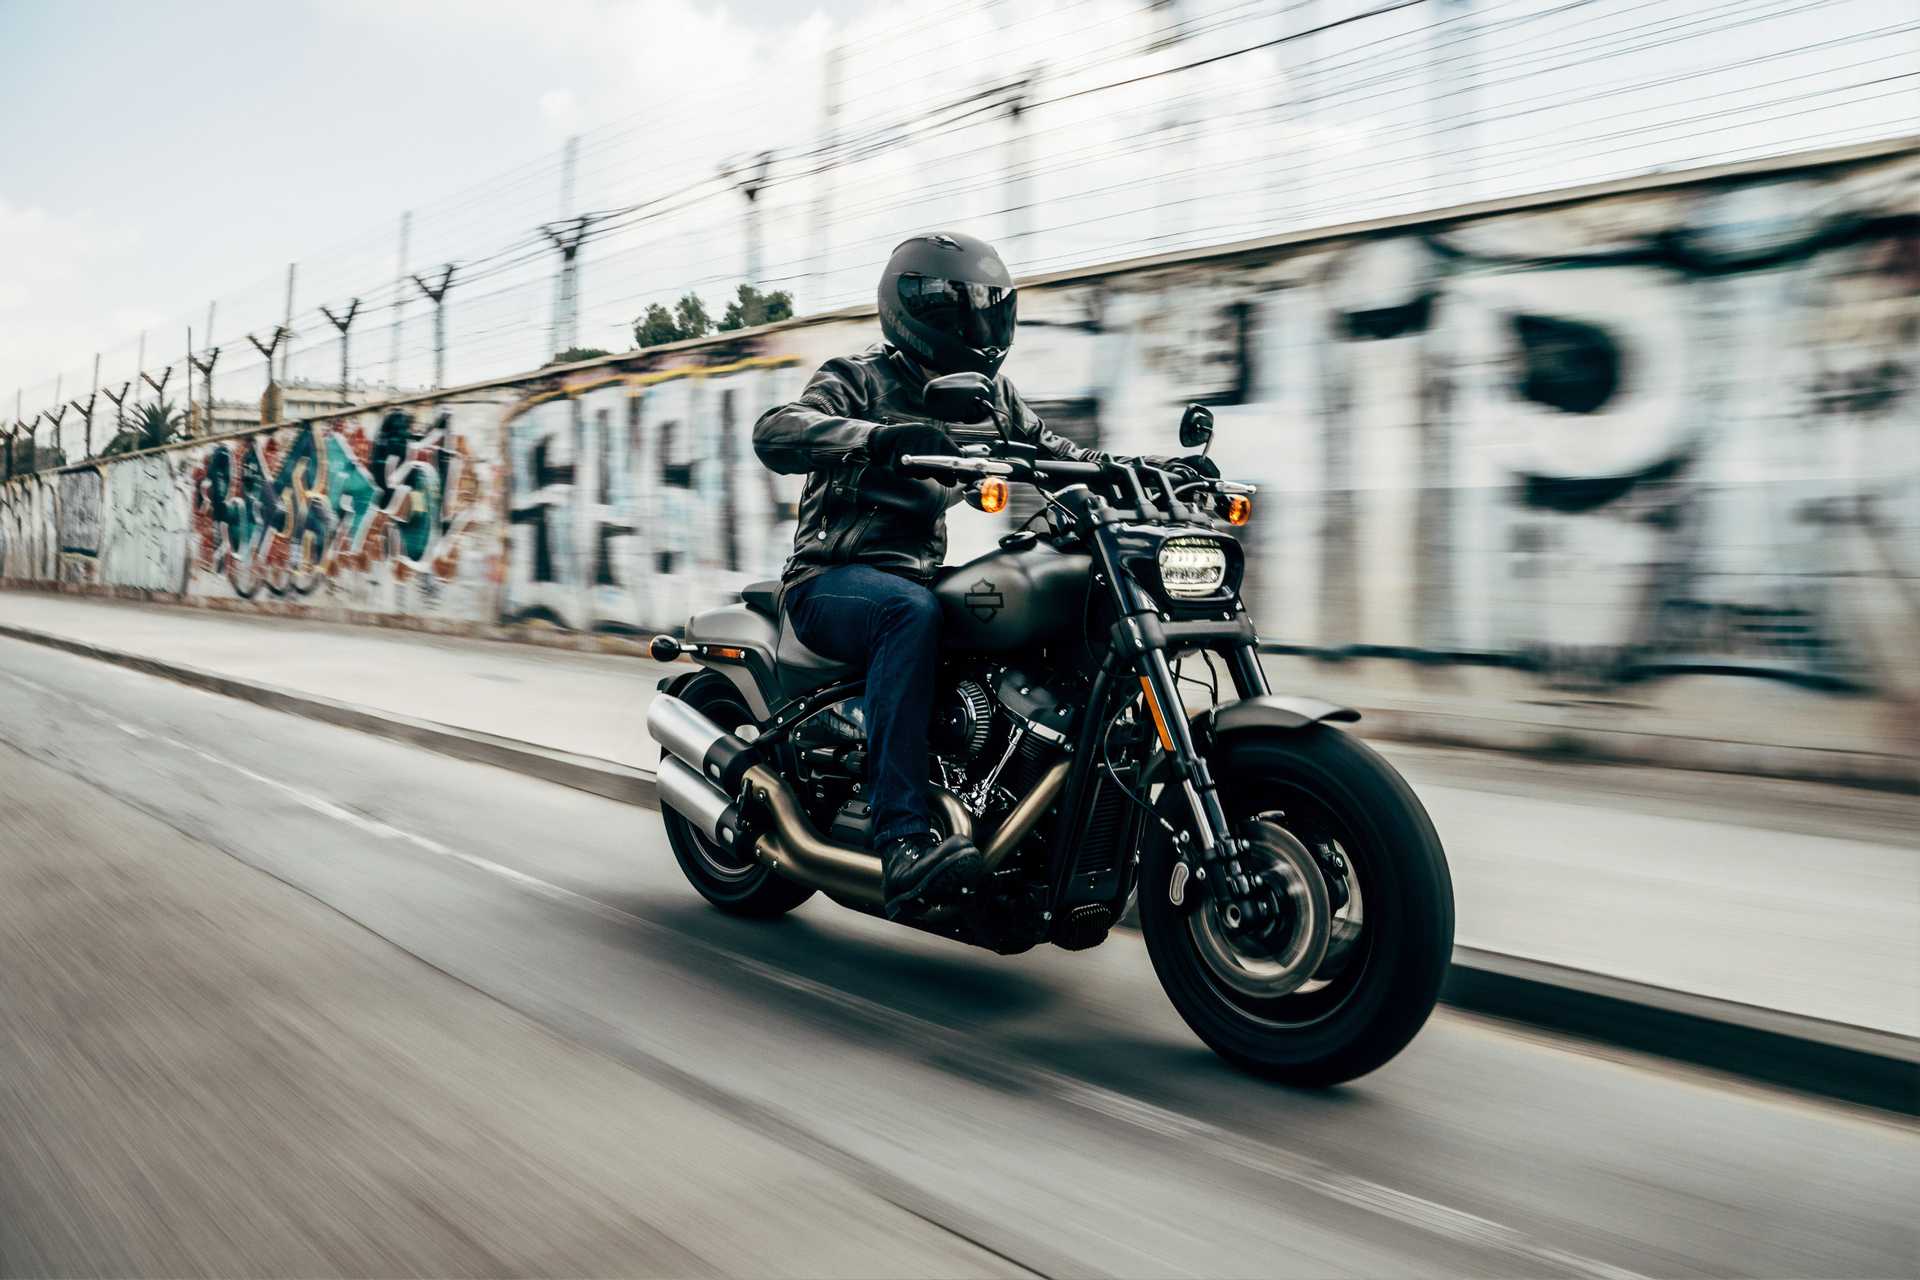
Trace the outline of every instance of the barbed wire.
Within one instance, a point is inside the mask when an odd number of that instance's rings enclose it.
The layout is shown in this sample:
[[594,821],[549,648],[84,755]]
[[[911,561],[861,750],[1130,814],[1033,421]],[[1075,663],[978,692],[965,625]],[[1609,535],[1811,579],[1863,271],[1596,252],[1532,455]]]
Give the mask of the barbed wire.
[[[573,324],[586,346],[617,346],[647,305],[744,284],[793,292],[803,311],[823,311],[867,296],[875,255],[920,225],[953,221],[995,229],[1017,270],[1036,270],[1429,207],[1710,159],[1908,133],[1920,127],[1919,73],[1891,65],[1920,55],[1920,21],[1890,21],[1875,0],[1728,0],[1679,8],[1663,0],[1518,0],[1500,5],[1387,0],[1334,12],[1309,0],[1197,0],[1153,10],[1138,0],[1077,0],[1020,6],[976,0],[852,34],[832,47],[837,112],[831,128],[787,114],[766,123],[765,172],[743,200],[748,163],[722,89],[605,122],[577,135],[570,174],[576,189],[599,195],[561,210],[558,191],[570,165],[561,150],[530,158],[412,209],[415,242],[404,265],[394,250],[394,224],[357,231],[302,258],[290,321],[282,271],[264,273],[215,300],[216,332],[192,320],[197,357],[219,348],[214,395],[223,405],[259,393],[271,371],[247,340],[287,329],[274,359],[287,381],[324,388],[339,383],[339,335],[322,311],[359,303],[349,334],[359,388],[418,388],[434,355],[432,305],[405,273],[454,269],[445,302],[450,383],[472,380],[549,359],[558,334],[553,227],[571,230],[583,285]],[[153,395],[135,373],[169,370],[168,400],[202,402],[204,378],[186,396],[186,324],[117,342],[101,351],[101,381],[139,406]],[[92,361],[20,393],[22,417],[89,393]],[[70,412],[38,429],[62,443],[78,439]],[[763,245],[754,281],[743,251],[755,222]],[[14,405],[0,402],[0,428],[14,429]],[[92,445],[105,444],[97,404]],[[1788,121],[1810,126],[1783,139]]]

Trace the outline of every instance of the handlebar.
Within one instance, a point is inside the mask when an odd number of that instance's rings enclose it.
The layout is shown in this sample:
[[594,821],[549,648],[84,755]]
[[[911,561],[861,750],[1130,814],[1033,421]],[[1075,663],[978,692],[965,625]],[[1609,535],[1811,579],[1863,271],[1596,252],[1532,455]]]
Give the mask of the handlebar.
[[939,455],[902,455],[895,464],[900,470],[974,477],[1009,477],[1029,481],[1039,479],[1057,479],[1083,481],[1098,479],[1107,473],[1112,464],[1089,463],[1046,459],[1010,461],[1001,459]]
[[1002,478],[1035,485],[1043,489],[1109,481],[1110,487],[1128,499],[1143,516],[1156,508],[1142,481],[1142,471],[1159,478],[1169,515],[1185,518],[1180,495],[1197,488],[1208,488],[1222,495],[1252,495],[1255,487],[1211,478],[1175,484],[1166,472],[1143,463],[1118,461],[1090,462],[1033,458],[996,458],[971,451],[966,455],[902,455],[894,464],[902,473],[949,481],[968,479]]

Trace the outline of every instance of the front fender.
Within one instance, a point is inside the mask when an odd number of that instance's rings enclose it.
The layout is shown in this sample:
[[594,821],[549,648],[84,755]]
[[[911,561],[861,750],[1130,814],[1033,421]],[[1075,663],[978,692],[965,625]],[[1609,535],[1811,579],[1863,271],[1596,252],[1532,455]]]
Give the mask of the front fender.
[[1253,729],[1296,731],[1324,722],[1357,722],[1361,716],[1356,710],[1309,696],[1266,694],[1228,702],[1202,712],[1192,718],[1191,727],[1196,746],[1204,753],[1219,739]]

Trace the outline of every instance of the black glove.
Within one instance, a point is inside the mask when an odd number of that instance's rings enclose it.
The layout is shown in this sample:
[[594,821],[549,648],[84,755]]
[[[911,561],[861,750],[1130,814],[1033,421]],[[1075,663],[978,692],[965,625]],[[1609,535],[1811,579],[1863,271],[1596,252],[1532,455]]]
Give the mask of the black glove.
[[907,423],[876,426],[870,434],[866,445],[869,456],[878,465],[891,467],[902,455],[959,456],[959,449],[946,431],[935,425],[923,423]]

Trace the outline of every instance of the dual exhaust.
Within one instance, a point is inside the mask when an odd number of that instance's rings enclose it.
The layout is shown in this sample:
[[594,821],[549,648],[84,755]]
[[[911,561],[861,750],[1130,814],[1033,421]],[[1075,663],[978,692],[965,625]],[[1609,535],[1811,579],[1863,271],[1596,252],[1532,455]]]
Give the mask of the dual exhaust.
[[[757,758],[753,747],[677,697],[662,693],[653,698],[645,716],[648,732],[663,748],[655,783],[661,804],[681,815],[710,841],[731,849],[743,836],[742,802],[767,818],[767,828],[754,837],[754,855],[790,878],[841,900],[876,907],[882,902],[882,866],[874,852],[828,840],[817,832],[787,782]],[[1057,761],[1005,819],[981,851],[989,874],[1031,830],[1058,796],[1069,771],[1067,760]],[[945,788],[933,787],[930,794],[948,834],[972,834],[972,814]]]

